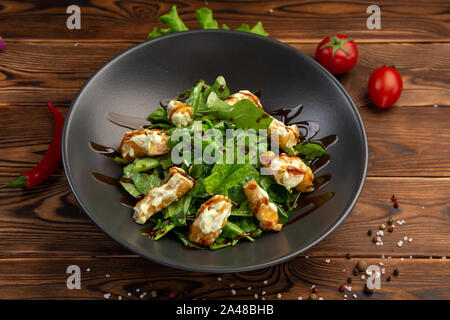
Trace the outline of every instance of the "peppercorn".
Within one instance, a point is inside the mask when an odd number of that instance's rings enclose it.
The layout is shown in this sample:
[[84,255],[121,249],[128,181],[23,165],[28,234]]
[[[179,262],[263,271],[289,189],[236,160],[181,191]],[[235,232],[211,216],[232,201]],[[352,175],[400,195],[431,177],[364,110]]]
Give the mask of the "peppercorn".
[[391,201],[396,201],[397,199],[397,197],[393,194],[391,198]]
[[171,299],[175,297],[175,293],[176,292],[172,291],[170,292],[169,293],[169,298]]
[[352,283],[352,278],[350,277],[347,278],[347,283],[350,284]]
[[370,236],[372,235],[372,230],[368,230],[367,235]]
[[392,225],[394,221],[392,217],[390,219],[389,217],[388,224],[391,225]]
[[393,273],[396,277],[397,276],[399,275],[399,270],[397,269],[395,269]]
[[386,228],[384,224],[381,224],[379,228],[381,229],[379,230],[384,230]]
[[375,236],[372,240],[373,243],[376,243],[377,242],[377,238]]
[[394,227],[390,226],[392,227],[389,227],[388,231],[391,232],[395,231],[394,230]]
[[391,280],[391,276],[388,276],[386,279],[387,282],[390,282]]
[[365,272],[367,268],[367,262],[365,260],[361,260],[359,261],[358,261],[357,265],[357,269],[362,272]]
[[344,292],[346,290],[346,286],[345,285],[341,285],[339,288],[340,293],[341,292]]
[[317,295],[313,293],[311,295],[310,293],[309,300],[317,300]]
[[351,259],[351,254],[349,253],[346,254],[346,259]]
[[395,207],[393,208],[398,208],[399,206],[399,205],[398,201],[395,201],[393,206]]
[[312,287],[312,293],[317,293],[319,291],[318,287],[314,287],[313,289]]

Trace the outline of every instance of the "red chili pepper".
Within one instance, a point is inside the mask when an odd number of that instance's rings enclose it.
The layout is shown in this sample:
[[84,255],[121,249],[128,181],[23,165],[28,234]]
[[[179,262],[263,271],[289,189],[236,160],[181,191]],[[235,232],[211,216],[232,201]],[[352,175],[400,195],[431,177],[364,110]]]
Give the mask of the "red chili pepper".
[[53,137],[50,145],[44,157],[37,166],[30,170],[21,174],[18,177],[8,184],[0,186],[0,188],[16,187],[20,187],[28,189],[40,184],[51,174],[56,170],[61,161],[61,141],[64,122],[64,117],[55,107],[51,102],[48,102],[48,107],[53,117],[55,125]]

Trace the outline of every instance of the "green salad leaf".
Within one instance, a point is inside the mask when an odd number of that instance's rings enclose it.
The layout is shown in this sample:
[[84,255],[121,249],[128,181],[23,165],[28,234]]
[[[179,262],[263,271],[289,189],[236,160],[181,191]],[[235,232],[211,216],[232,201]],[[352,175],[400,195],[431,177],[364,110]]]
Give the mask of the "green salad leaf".
[[202,181],[206,192],[212,195],[215,194],[226,194],[228,190],[243,180],[247,178],[255,177],[259,175],[257,171],[253,170],[251,164],[216,164],[212,170],[211,174]]
[[199,23],[202,29],[219,29],[217,21],[213,19],[212,9],[211,11],[209,8],[204,7],[196,11],[196,15]]
[[[154,27],[153,31],[148,35],[147,39],[151,39],[172,33],[182,31],[189,30],[179,16],[177,10],[176,6],[174,5],[167,14],[163,15],[159,17],[159,21],[167,25],[169,28],[162,28]],[[219,25],[217,21],[213,19],[213,13],[211,9],[204,7],[203,8],[196,10],[196,16],[201,28],[204,29],[219,29]],[[264,29],[261,22],[259,20],[254,27],[250,28],[250,26],[246,24],[242,24],[240,28],[235,29],[239,31],[249,32],[265,36],[268,36],[268,34]],[[230,29],[226,24],[222,24],[222,30],[228,30]]]
[[205,108],[198,110],[202,113],[207,113],[224,120],[231,121],[238,128],[247,129],[251,128],[256,130],[261,129],[268,129],[273,118],[254,104],[254,103],[247,99],[243,99],[232,105],[230,105],[226,102],[220,99],[215,92],[211,92],[206,103]]
[[176,32],[189,30],[179,16],[177,10],[176,6],[174,5],[168,13],[159,17],[159,21],[165,24],[170,28],[172,32]]
[[163,122],[163,123],[167,123],[169,122],[168,115],[166,110],[162,108],[159,108],[154,111],[148,116],[148,119],[154,123]]
[[294,148],[302,158],[310,162],[317,158],[323,157],[326,153],[326,152],[324,148],[318,144],[310,142],[305,141],[296,145]]

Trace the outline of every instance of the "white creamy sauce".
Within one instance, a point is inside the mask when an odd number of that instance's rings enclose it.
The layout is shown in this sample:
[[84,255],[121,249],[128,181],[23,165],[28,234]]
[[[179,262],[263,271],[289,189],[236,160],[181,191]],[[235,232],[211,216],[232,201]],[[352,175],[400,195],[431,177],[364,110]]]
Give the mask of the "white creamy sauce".
[[183,183],[187,183],[192,187],[193,182],[188,179],[180,174],[176,173],[165,183],[158,187],[155,187],[149,190],[144,200],[139,202],[134,209],[138,214],[139,218],[135,221],[140,224],[145,223],[148,218],[148,212],[151,206],[154,208],[161,210],[162,208],[161,206],[165,207],[179,199],[177,193],[178,189]]
[[271,161],[270,168],[273,172],[274,178],[278,184],[282,185],[289,190],[294,187],[301,183],[304,177],[304,174],[300,174],[290,173],[287,171],[287,167],[290,166],[300,169],[302,168],[302,164],[300,160],[296,160],[289,162],[285,161],[281,158],[277,157]]
[[178,112],[176,111],[172,114],[171,119],[172,122],[175,126],[180,127],[184,127],[188,125],[193,120],[189,112]]
[[[197,223],[203,233],[206,234],[219,231],[221,229],[224,222],[229,216],[231,212],[231,205],[227,202],[222,200],[209,207],[199,214]],[[218,212],[225,206],[226,206],[222,212]]]

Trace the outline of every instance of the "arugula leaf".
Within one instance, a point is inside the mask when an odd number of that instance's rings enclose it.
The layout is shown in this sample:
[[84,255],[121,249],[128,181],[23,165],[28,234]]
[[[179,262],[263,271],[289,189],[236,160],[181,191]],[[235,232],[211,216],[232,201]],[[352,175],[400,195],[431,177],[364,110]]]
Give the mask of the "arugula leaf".
[[131,170],[131,172],[140,172],[145,171],[156,168],[159,164],[159,160],[156,158],[138,158],[134,160],[134,166]]
[[317,158],[323,157],[326,153],[326,152],[323,147],[318,144],[306,141],[299,144],[297,144],[294,148],[298,153],[300,155],[306,160],[310,162]]
[[[147,190],[152,188],[161,184],[161,180],[159,177],[159,172],[155,169],[151,175],[145,173],[133,172],[133,168],[134,169],[138,160],[137,160],[123,168],[123,173],[124,173],[123,177],[132,180],[135,187],[140,194],[145,194]],[[128,192],[129,192],[136,198],[135,190],[128,185],[121,183]]]
[[179,238],[185,247],[189,247],[199,249],[203,249],[205,248],[189,240],[187,236],[178,230],[176,229],[174,229],[174,232]]
[[188,30],[184,23],[179,16],[177,10],[176,6],[174,4],[171,9],[169,13],[161,16],[159,17],[159,21],[166,24],[171,30],[171,32],[176,32]]
[[169,220],[164,220],[158,219],[156,224],[152,229],[150,232],[145,231],[141,231],[142,235],[150,237],[153,240],[158,240],[161,238],[173,229],[174,229],[175,225]]
[[202,29],[218,29],[218,25],[217,21],[213,19],[213,15],[211,10],[205,7],[202,8],[196,11],[196,15],[199,23]]
[[212,114],[221,119],[233,122],[238,128],[247,129],[251,128],[256,130],[261,129],[268,129],[273,118],[254,104],[254,103],[247,99],[244,99],[239,101],[233,105],[230,105],[226,102],[220,99],[215,92],[211,92],[204,108],[199,110],[199,112]]
[[190,106],[194,108],[195,110],[200,109],[202,108],[205,102],[205,99],[203,95],[203,87],[205,84],[204,80],[200,80],[192,90],[188,98],[185,103]]
[[186,225],[186,219],[192,198],[190,194],[188,193],[178,200],[179,201],[174,202],[164,209],[163,212],[164,219],[169,219],[177,226],[182,226]]
[[169,122],[168,115],[166,110],[162,108],[158,108],[148,116],[148,119],[153,122],[155,123],[162,122],[168,123]]
[[[227,99],[230,95],[230,91],[226,83],[226,81],[224,77],[222,76],[218,76],[213,85],[211,88],[211,90],[215,92],[221,100],[222,99]],[[210,93],[205,90],[205,95],[207,98],[209,94]]]

